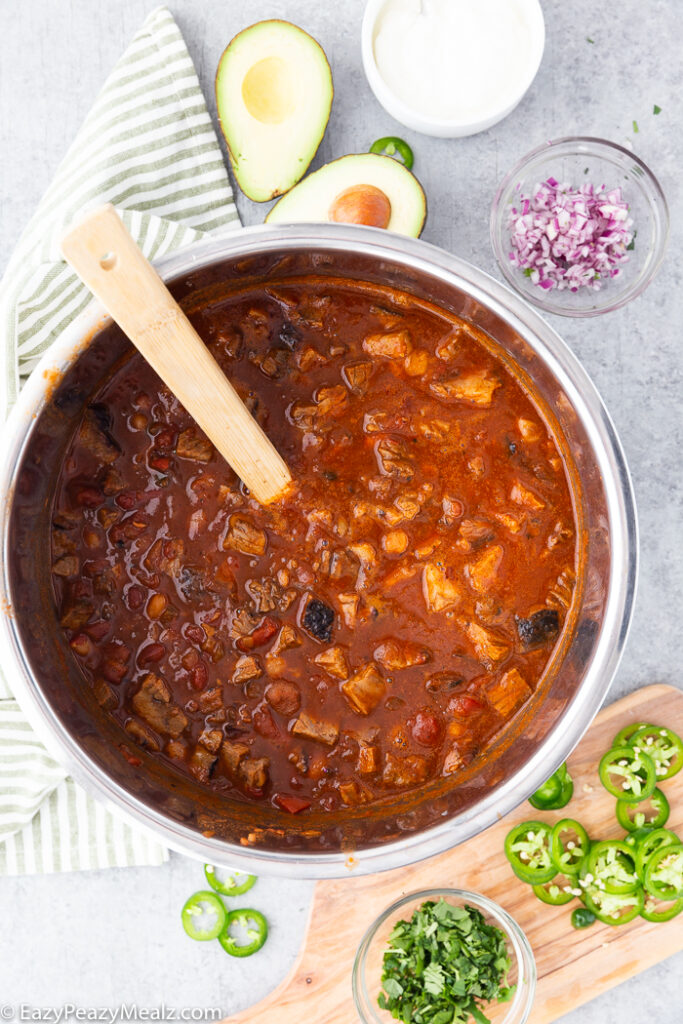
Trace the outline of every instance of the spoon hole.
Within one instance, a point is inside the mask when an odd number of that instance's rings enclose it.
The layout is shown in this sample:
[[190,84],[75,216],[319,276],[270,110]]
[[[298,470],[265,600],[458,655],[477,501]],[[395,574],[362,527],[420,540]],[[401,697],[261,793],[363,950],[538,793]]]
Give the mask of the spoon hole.
[[100,265],[103,270],[108,271],[114,268],[117,258],[115,253],[111,251],[107,251],[100,259]]

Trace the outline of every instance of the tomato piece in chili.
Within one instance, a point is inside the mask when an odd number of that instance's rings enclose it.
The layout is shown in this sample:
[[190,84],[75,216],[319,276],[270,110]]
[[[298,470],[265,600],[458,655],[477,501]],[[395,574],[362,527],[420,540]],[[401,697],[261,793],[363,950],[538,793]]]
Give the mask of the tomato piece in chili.
[[[268,924],[263,914],[252,908],[242,908],[229,912],[226,916],[224,928],[218,936],[218,940],[225,951],[233,957],[242,958],[250,956],[262,948],[268,935]],[[241,927],[246,933],[247,942],[241,943],[231,934],[230,929],[235,926]]]

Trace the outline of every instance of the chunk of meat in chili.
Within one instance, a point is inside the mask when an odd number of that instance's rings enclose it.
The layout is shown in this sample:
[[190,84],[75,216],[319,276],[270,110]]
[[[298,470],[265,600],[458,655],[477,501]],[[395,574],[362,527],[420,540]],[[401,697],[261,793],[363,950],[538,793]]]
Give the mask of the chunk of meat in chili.
[[132,699],[132,705],[137,714],[147,722],[155,731],[175,738],[181,734],[187,726],[188,719],[181,709],[172,701],[170,691],[166,683],[159,677],[150,672],[144,678],[139,689]]

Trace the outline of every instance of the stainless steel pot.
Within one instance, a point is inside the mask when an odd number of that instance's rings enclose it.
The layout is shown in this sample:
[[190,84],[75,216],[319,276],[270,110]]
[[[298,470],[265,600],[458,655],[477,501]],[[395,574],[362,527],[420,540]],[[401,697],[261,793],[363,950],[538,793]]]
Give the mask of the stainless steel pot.
[[624,457],[611,420],[587,374],[557,334],[519,297],[477,269],[427,244],[371,229],[332,225],[305,225],[289,228],[244,230],[227,239],[206,241],[158,262],[159,271],[180,297],[227,282],[285,278],[303,273],[354,277],[406,289],[482,326],[533,384],[573,455],[579,480],[585,551],[572,629],[531,704],[501,737],[484,763],[454,787],[442,781],[361,814],[348,809],[334,825],[306,838],[272,808],[247,808],[210,794],[150,761],[134,769],[122,756],[111,724],[101,713],[84,685],[56,622],[49,581],[49,498],[62,452],[85,399],[121,355],[121,346],[111,345],[103,310],[95,302],[67,328],[30,378],[6,427],[0,465],[2,568],[0,579],[1,625],[6,652],[3,667],[24,710],[49,749],[90,792],[173,848],[206,861],[292,877],[328,877],[346,874],[349,853],[353,850],[355,874],[397,867],[444,850],[485,829],[534,791],[575,746],[603,701],[624,647],[633,607],[637,572],[637,531],[633,493]]

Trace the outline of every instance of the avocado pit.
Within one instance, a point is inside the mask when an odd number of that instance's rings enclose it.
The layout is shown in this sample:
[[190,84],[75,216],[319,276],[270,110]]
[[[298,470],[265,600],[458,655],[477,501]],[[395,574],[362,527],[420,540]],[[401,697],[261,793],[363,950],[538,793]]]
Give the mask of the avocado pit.
[[369,184],[358,184],[343,190],[335,197],[329,209],[329,219],[336,222],[349,223],[382,228],[387,227],[391,218],[391,203],[388,197],[381,189]]

